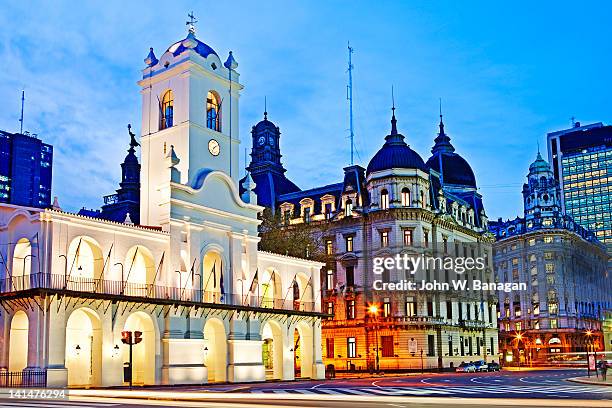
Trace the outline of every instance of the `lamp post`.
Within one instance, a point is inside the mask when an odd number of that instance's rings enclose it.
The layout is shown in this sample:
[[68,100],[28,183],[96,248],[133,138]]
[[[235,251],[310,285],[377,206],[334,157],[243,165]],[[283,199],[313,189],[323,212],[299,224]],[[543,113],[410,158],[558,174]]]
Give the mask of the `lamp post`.
[[368,310],[372,315],[374,318],[374,324],[375,342],[376,346],[375,350],[376,352],[375,369],[376,373],[379,373],[380,366],[379,365],[379,353],[378,334],[377,319],[378,307],[375,305],[371,305]]
[[589,351],[589,345],[590,345],[592,341],[591,337],[592,335],[592,331],[588,329],[585,333],[586,339],[586,352],[587,372],[589,378],[590,376],[590,363],[589,356],[590,358]]
[[519,354],[518,357],[518,366],[520,372],[521,357],[520,359],[520,343],[523,338],[523,337],[522,333],[518,332],[515,335],[515,339],[517,343],[517,349]]

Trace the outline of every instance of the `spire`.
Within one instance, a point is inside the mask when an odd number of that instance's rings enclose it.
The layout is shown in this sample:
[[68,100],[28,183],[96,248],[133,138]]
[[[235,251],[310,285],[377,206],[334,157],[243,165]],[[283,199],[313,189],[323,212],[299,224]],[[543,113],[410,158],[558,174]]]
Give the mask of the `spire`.
[[442,102],[440,97],[439,104],[439,114],[440,118],[439,129],[439,134],[441,135],[445,135],[444,131],[444,127],[442,109]]
[[390,135],[396,135],[398,134],[397,129],[397,121],[395,117],[395,111],[394,94],[394,90],[392,85],[392,115],[391,124],[392,126]]
[[267,96],[264,96],[264,120],[267,120]]
[[224,66],[229,70],[234,70],[238,67],[238,63],[237,62],[233,56],[233,52],[231,51],[229,51],[229,55],[227,59],[224,63]]
[[435,143],[431,151],[433,155],[438,152],[445,153],[450,153],[454,152],[454,148],[450,142],[450,137],[446,135],[444,127],[442,109],[442,103],[440,97],[439,106],[439,115],[440,119],[439,126],[439,131],[438,135],[434,140]]
[[150,47],[150,49],[149,53],[145,59],[144,60],[145,64],[149,67],[151,67],[157,64],[158,60],[155,55],[152,47]]

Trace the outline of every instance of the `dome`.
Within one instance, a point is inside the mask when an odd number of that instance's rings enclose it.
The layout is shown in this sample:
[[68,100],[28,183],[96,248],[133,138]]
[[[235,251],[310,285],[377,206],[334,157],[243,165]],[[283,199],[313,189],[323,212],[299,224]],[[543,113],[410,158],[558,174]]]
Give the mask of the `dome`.
[[529,170],[530,173],[538,173],[545,172],[547,173],[551,171],[549,164],[543,159],[539,151],[538,153],[535,161],[530,165]]
[[260,133],[266,130],[268,130],[274,133],[278,132],[278,127],[272,122],[267,119],[267,112],[264,112],[264,119],[257,123],[253,128],[253,129],[256,133]]
[[413,150],[405,143],[403,135],[397,133],[396,120],[393,113],[392,120],[392,129],[390,134],[385,137],[386,142],[383,146],[374,156],[368,164],[366,174],[379,171],[388,170],[394,168],[405,168],[418,169],[427,172],[428,170],[423,160],[418,153]]
[[194,33],[190,31],[188,35],[185,39],[179,41],[170,46],[166,52],[170,52],[173,56],[177,56],[184,52],[185,50],[189,49],[193,49],[196,53],[205,58],[212,54],[216,55],[218,58],[218,54],[209,46],[196,38]]
[[[475,176],[471,167],[465,159],[459,155],[453,152],[454,153],[439,153],[435,154],[427,161],[426,165],[430,168],[438,172],[442,175],[443,184],[462,186],[466,186],[476,188],[476,183]],[[440,171],[440,162],[442,165],[442,171]]]
[[443,184],[448,185],[464,186],[476,188],[476,181],[474,173],[469,164],[463,157],[456,153],[454,148],[450,142],[450,138],[445,133],[441,114],[440,119],[440,131],[435,140],[435,144],[432,150],[432,155],[428,160],[426,164],[428,167],[440,173]]

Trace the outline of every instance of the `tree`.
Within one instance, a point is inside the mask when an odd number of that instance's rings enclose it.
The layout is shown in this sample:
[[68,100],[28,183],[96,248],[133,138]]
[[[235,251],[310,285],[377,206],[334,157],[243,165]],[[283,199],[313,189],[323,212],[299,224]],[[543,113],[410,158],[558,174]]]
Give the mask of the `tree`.
[[265,208],[263,212],[260,216],[262,223],[259,228],[261,240],[259,244],[259,249],[264,251],[302,258],[318,260],[324,260],[324,247],[322,243],[322,228],[326,228],[325,224],[317,223],[316,225],[304,223],[284,224],[280,211],[273,213],[269,208]]

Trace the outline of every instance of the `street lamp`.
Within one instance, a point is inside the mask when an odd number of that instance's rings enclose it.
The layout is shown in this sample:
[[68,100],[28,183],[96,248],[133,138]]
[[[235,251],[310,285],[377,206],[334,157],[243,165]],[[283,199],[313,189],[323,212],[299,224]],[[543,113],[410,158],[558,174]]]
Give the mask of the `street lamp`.
[[588,329],[585,333],[586,337],[586,357],[587,369],[588,377],[590,377],[590,370],[589,351],[589,346],[592,342],[591,335],[592,337],[592,331]]
[[518,367],[520,371],[521,354],[520,356],[520,343],[523,338],[523,336],[521,332],[517,332],[515,335],[515,339],[517,343],[517,349],[519,354],[518,357]]
[[377,305],[370,305],[368,309],[371,314],[374,318],[374,328],[376,343],[376,354],[375,369],[376,373],[378,373],[380,368],[379,363],[379,355],[378,334],[377,319],[378,309]]

